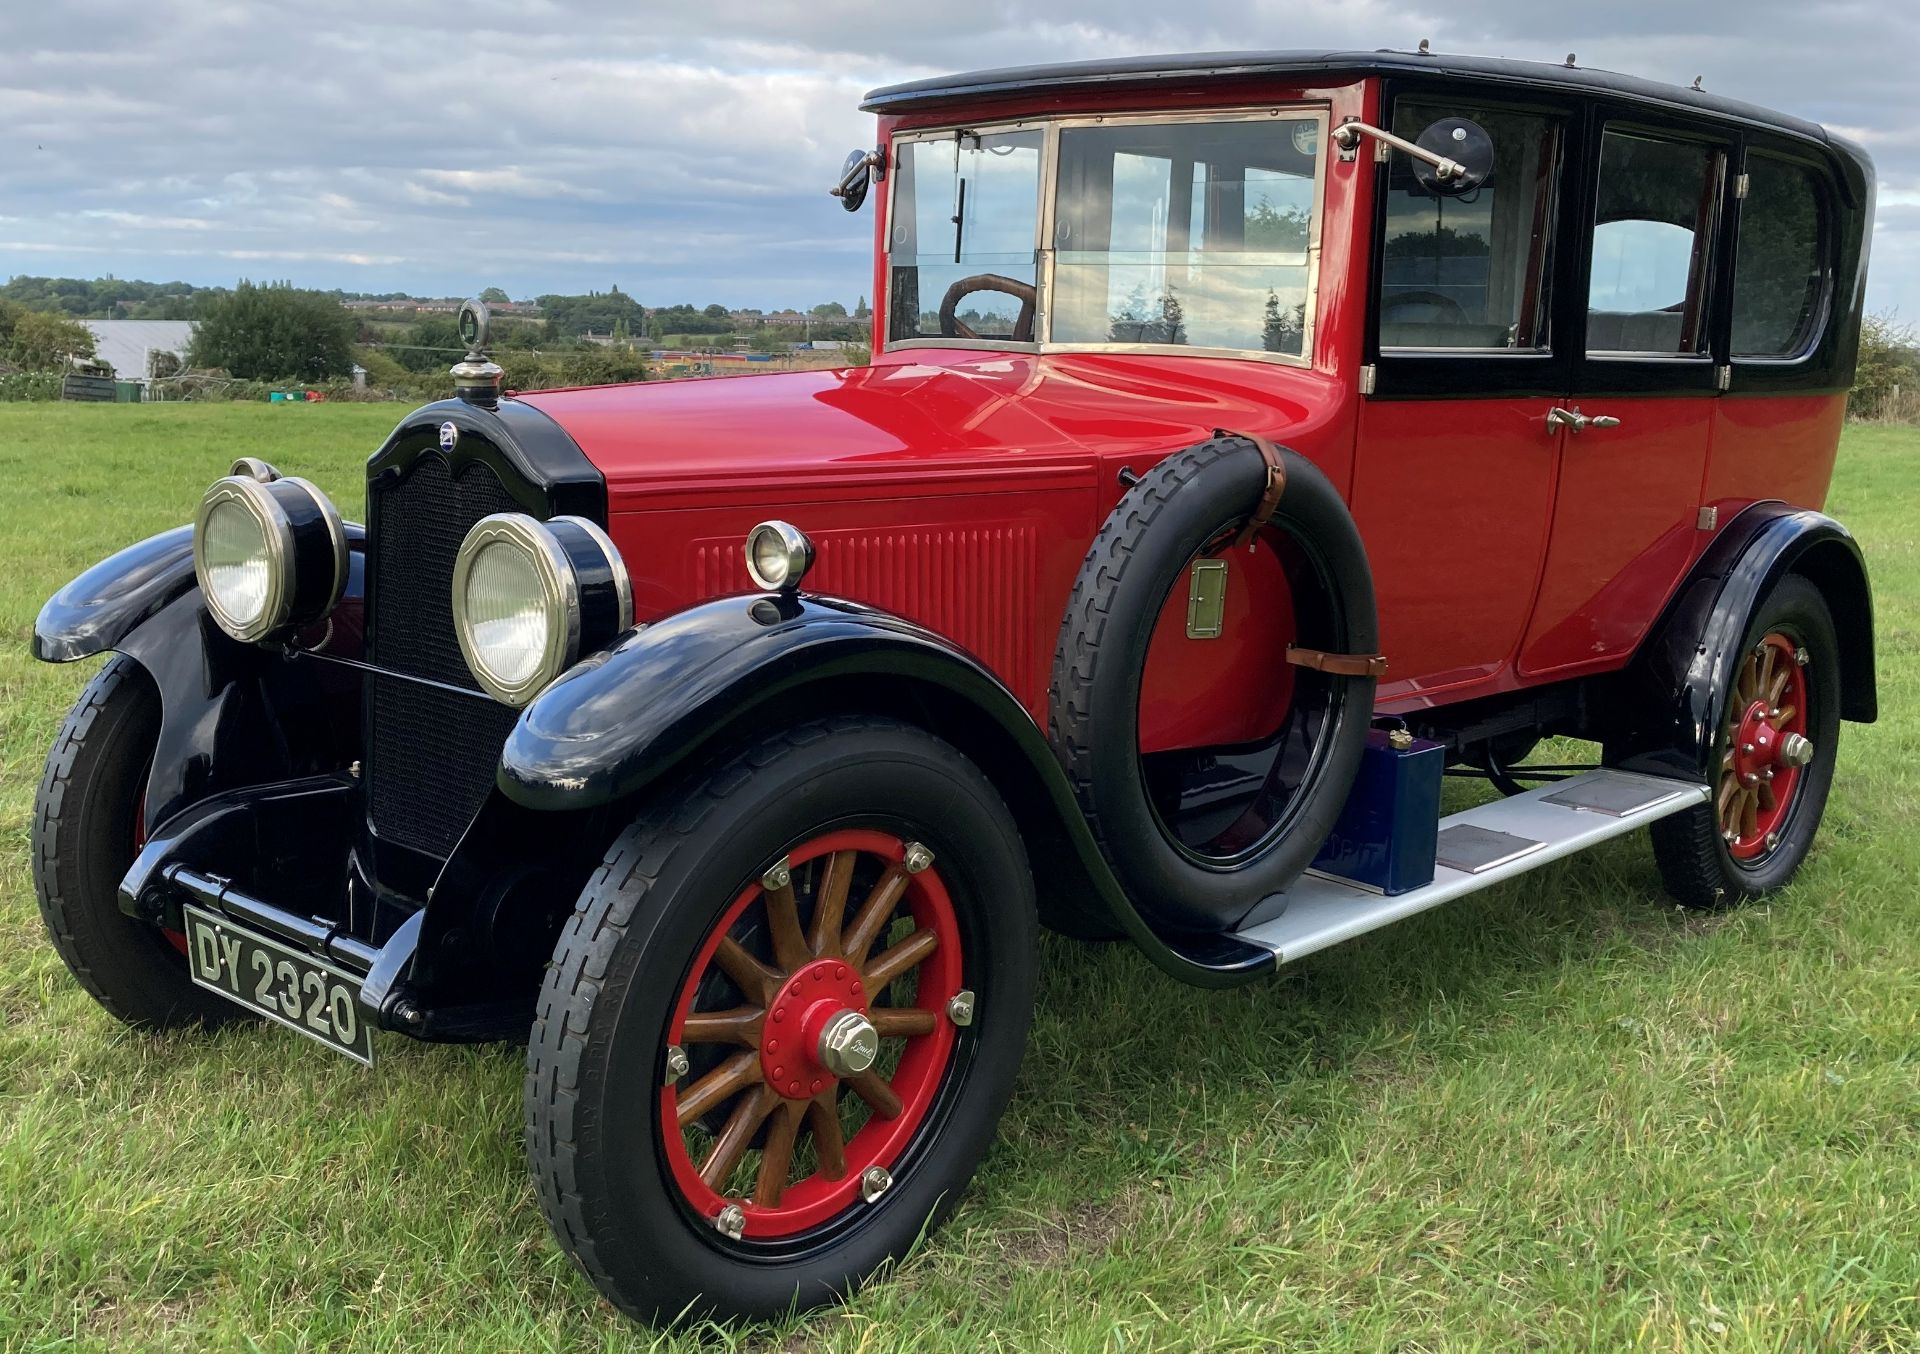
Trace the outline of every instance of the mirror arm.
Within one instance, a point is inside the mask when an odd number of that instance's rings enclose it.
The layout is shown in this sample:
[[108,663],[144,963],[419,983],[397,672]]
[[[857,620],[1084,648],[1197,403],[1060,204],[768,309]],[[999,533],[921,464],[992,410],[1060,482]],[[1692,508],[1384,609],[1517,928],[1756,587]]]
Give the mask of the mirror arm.
[[1343,161],[1351,161],[1354,157],[1362,136],[1369,136],[1408,155],[1433,166],[1436,178],[1443,182],[1466,176],[1467,170],[1459,162],[1431,151],[1381,128],[1350,117],[1332,131],[1332,140]]
[[828,190],[833,197],[844,198],[852,190],[858,179],[881,165],[882,161],[879,152],[868,152],[864,157],[850,165],[836,184]]

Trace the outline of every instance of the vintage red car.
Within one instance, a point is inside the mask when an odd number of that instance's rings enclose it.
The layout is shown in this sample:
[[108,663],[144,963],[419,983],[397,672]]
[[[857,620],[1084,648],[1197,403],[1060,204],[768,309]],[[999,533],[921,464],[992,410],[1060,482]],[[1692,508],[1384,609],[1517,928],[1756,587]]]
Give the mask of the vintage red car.
[[[85,988],[136,1026],[266,1016],[367,1061],[374,1027],[427,1040],[529,1039],[525,1120],[537,1189],[557,1239],[606,1296],[632,1314],[773,1313],[842,1295],[954,1206],[1011,1094],[1034,999],[1036,926],[1130,940],[1175,979],[1224,986],[1646,824],[1673,896],[1709,908],[1779,889],[1807,855],[1831,784],[1840,721],[1875,718],[1870,595],[1859,549],[1822,508],[1855,361],[1873,182],[1865,154],[1819,126],[1703,93],[1580,68],[1420,53],[1181,56],[991,71],[876,91],[877,146],[852,156],[835,193],[875,212],[877,310],[870,367],[501,397],[478,310],[454,398],[412,413],[368,462],[366,526],[348,523],[314,486],[248,459],[210,488],[193,522],[96,565],[46,604],[34,646],[50,662],[112,652],[57,739],[32,830],[37,884],[51,938]],[[1507,793],[1442,819],[1438,786],[1448,766]],[[1593,743],[1592,766],[1520,765],[1549,734]]]

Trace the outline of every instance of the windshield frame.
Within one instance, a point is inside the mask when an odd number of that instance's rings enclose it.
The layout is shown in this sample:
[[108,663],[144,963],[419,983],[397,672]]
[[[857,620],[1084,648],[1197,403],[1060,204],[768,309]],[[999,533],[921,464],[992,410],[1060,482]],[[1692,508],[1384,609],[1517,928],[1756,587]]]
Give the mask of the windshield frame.
[[[898,131],[889,140],[883,263],[884,293],[879,315],[884,335],[893,315],[893,263],[900,148],[915,142],[950,140],[962,132],[987,135],[1036,130],[1043,132],[1039,166],[1040,192],[1035,228],[1038,303],[1033,341],[931,337],[883,338],[878,350],[953,349],[1038,353],[1147,354],[1255,361],[1299,368],[1313,368],[1319,305],[1319,281],[1325,211],[1331,109],[1325,101],[1301,101],[1199,110],[1090,114],[962,122]],[[1305,306],[1302,321],[1301,351],[1299,355],[1262,350],[1145,342],[1056,342],[1052,338],[1055,239],[1061,130],[1119,125],[1248,122],[1279,119],[1314,121],[1317,145],[1306,256]]]

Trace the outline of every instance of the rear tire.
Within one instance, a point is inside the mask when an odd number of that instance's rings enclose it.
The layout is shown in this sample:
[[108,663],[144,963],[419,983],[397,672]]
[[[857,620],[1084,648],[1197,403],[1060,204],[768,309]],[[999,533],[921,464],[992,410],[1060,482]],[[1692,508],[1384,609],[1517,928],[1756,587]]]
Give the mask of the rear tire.
[[50,752],[37,797],[31,832],[33,873],[41,914],[52,944],[81,986],[115,1017],[136,1028],[158,1030],[184,1024],[220,1024],[241,1014],[233,1005],[191,983],[185,955],[155,926],[120,911],[117,886],[134,859],[142,836],[141,811],[161,721],[161,700],[147,672],[131,658],[115,655],[90,682],[70,712]]
[[[1018,829],[992,786],[971,761],[923,730],[888,719],[844,717],[812,723],[772,737],[662,793],[611,846],[560,937],[539,998],[524,1093],[529,1158],[539,1199],[557,1241],[611,1303],[646,1322],[689,1316],[772,1317],[840,1298],[948,1215],[991,1140],[1016,1076],[1032,1010],[1036,932],[1032,885]],[[841,1019],[850,1007],[864,1007],[884,1043],[867,1075],[817,1067],[814,1018]],[[937,943],[909,968],[911,993],[878,975],[926,929]],[[783,932],[773,917],[782,889],[796,925]],[[962,989],[978,995],[965,1023],[951,1014]],[[768,885],[762,875],[790,861],[791,884]],[[891,1174],[871,1199],[863,1188],[873,1167]],[[910,878],[915,842],[934,853]],[[822,1108],[837,1126],[823,1146]],[[902,893],[881,890],[891,871]],[[893,1092],[891,1114],[874,1104]],[[726,1230],[729,1208],[743,1228]]]
[[[1840,653],[1830,609],[1818,588],[1802,576],[1788,575],[1756,609],[1747,629],[1740,666],[1770,642],[1798,672],[1785,676],[1804,691],[1804,707],[1792,721],[1813,744],[1813,760],[1794,771],[1789,794],[1742,838],[1743,822],[1726,796],[1744,792],[1737,768],[1726,764],[1736,745],[1743,714],[1734,690],[1728,691],[1709,765],[1714,768],[1715,800],[1652,824],[1652,844],[1667,892],[1685,906],[1706,909],[1726,908],[1780,889],[1792,879],[1809,852],[1822,817],[1836,763],[1840,722]],[[1781,778],[1785,769],[1766,768],[1768,775]],[[1804,666],[1795,662],[1794,649],[1806,655]]]

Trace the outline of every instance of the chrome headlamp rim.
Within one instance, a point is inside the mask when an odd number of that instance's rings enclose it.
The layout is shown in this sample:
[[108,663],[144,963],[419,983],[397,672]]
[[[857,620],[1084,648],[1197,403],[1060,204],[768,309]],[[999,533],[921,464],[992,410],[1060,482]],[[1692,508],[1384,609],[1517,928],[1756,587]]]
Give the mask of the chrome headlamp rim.
[[[247,476],[231,475],[215,481],[203,495],[194,519],[193,554],[196,579],[209,612],[223,631],[238,641],[252,643],[266,638],[286,624],[292,605],[294,538],[290,519],[262,482]],[[260,530],[267,566],[266,592],[258,615],[250,619],[235,616],[224,606],[210,576],[204,549],[208,524],[215,510],[224,504],[236,504],[253,517]]]
[[616,632],[626,630],[633,625],[635,612],[632,579],[623,557],[607,532],[591,519],[574,515],[562,515],[551,519],[550,525],[565,523],[577,527],[590,537],[604,555],[611,572],[615,591],[617,616]]
[[[563,548],[546,525],[523,513],[496,513],[480,519],[468,532],[457,553],[452,578],[452,608],[456,636],[470,672],[490,697],[510,706],[523,706],[571,665],[579,651],[581,611],[577,576]],[[482,550],[498,542],[519,548],[531,562],[540,584],[547,623],[545,642],[538,662],[528,676],[516,682],[503,681],[487,664],[473,638],[468,606],[468,588],[473,568]]]
[[[810,539],[797,527],[783,520],[772,519],[758,524],[748,532],[744,547],[745,564],[750,578],[756,586],[764,590],[782,592],[796,590],[814,562],[814,548]],[[762,573],[756,560],[757,545],[770,535],[777,539],[784,554],[786,567],[782,575],[776,579]]]

